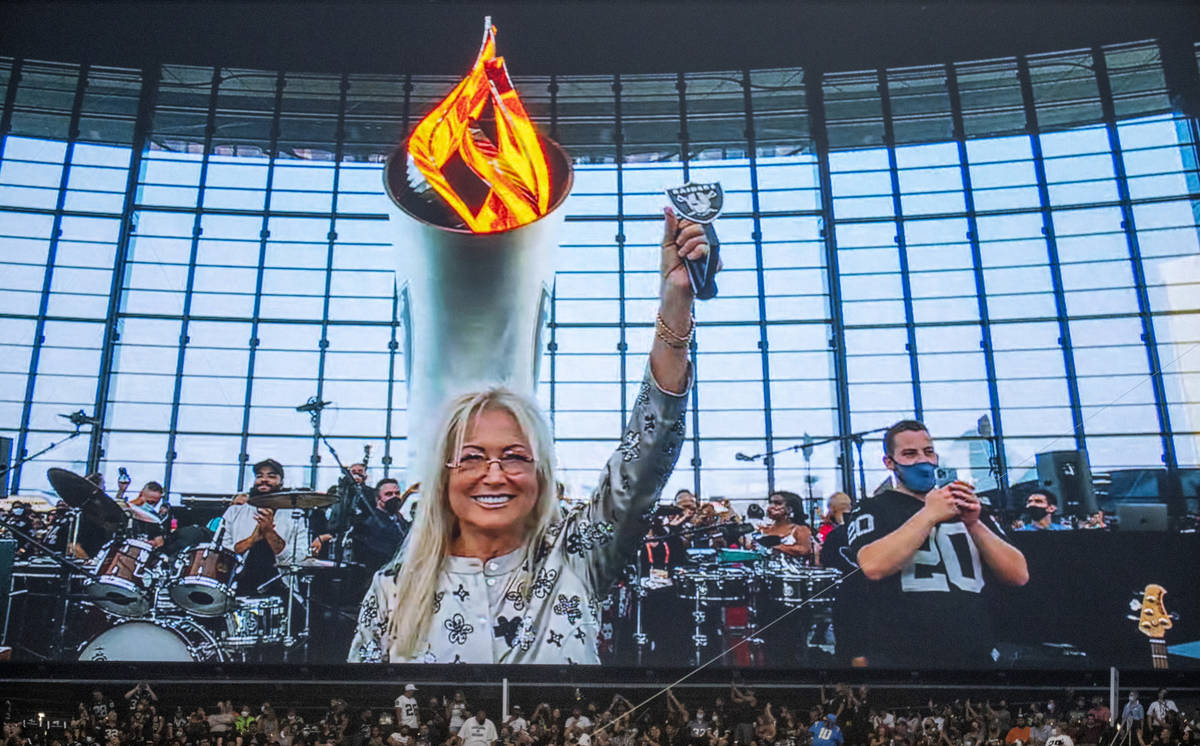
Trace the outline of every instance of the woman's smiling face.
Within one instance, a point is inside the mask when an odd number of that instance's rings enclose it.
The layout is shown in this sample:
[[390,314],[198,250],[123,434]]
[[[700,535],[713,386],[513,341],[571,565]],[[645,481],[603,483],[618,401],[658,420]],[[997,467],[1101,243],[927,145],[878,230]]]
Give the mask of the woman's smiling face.
[[528,520],[536,505],[538,497],[538,482],[533,452],[525,434],[512,414],[502,409],[483,410],[473,418],[468,427],[461,451],[457,456],[458,466],[450,469],[447,491],[451,510],[457,519],[461,533],[481,532],[496,537],[511,533],[515,542],[523,542]]

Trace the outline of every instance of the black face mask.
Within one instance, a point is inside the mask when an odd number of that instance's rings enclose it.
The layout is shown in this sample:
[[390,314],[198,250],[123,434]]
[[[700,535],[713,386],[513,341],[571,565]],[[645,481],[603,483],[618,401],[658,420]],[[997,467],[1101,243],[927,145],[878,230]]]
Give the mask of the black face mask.
[[1047,515],[1048,511],[1046,507],[1036,506],[1030,506],[1025,509],[1033,521],[1040,521]]
[[402,499],[397,497],[393,497],[384,502],[383,510],[387,515],[392,516],[396,515],[400,511],[402,504]]

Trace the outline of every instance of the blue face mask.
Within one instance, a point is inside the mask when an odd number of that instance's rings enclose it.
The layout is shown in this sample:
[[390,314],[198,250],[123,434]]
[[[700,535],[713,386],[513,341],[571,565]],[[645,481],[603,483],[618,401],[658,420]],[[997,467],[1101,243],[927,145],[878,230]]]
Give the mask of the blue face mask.
[[894,462],[896,475],[904,486],[916,493],[921,494],[927,493],[935,487],[937,465],[927,462],[920,462],[909,465],[905,465]]

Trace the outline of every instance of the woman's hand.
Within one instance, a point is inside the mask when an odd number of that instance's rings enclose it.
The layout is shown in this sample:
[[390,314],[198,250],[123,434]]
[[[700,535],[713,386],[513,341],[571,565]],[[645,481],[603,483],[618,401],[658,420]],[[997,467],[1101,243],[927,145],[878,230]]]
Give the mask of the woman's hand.
[[664,209],[664,233],[662,241],[662,274],[664,285],[687,291],[690,301],[691,285],[683,260],[687,259],[699,261],[708,255],[709,247],[702,225],[677,217],[670,207]]
[[661,274],[660,301],[653,346],[651,352],[651,370],[657,384],[666,391],[684,393],[688,383],[688,347],[692,338],[693,327],[692,308],[694,296],[683,259],[702,259],[709,250],[702,225],[685,220],[679,220],[671,208],[664,208],[664,231],[661,246]]

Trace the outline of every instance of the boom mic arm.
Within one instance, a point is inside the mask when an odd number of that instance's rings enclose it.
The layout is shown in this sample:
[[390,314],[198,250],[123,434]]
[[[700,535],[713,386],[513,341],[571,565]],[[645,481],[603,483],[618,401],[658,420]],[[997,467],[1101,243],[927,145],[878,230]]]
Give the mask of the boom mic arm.
[[82,408],[68,414],[59,414],[59,418],[68,419],[76,428],[87,424],[94,425],[99,425],[99,420],[93,416],[87,415]]
[[332,402],[320,400],[316,395],[308,399],[305,404],[295,407],[296,411],[308,413],[318,412],[331,404]]

